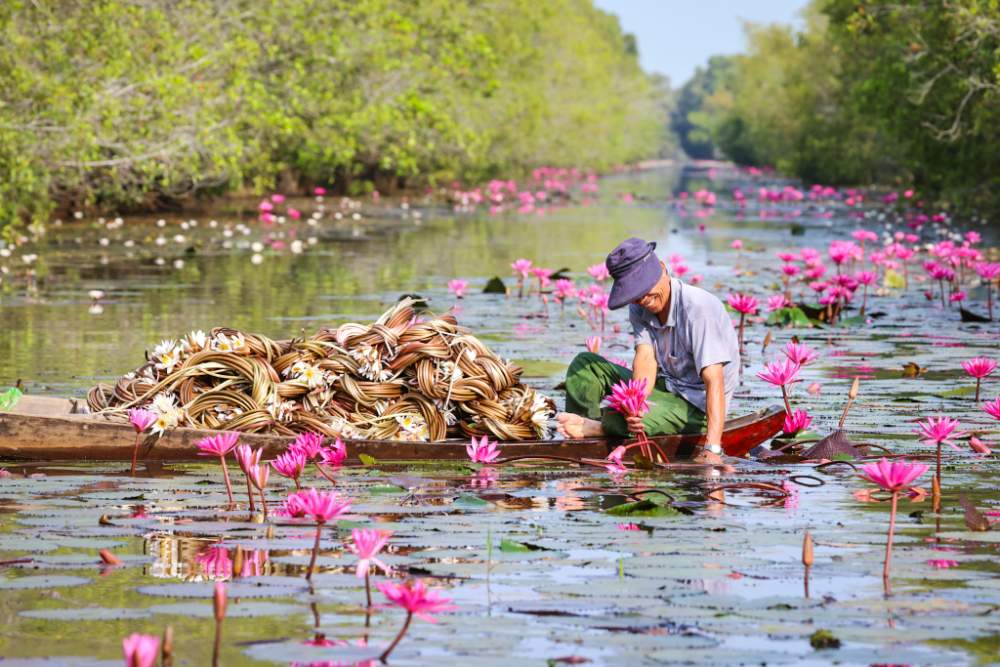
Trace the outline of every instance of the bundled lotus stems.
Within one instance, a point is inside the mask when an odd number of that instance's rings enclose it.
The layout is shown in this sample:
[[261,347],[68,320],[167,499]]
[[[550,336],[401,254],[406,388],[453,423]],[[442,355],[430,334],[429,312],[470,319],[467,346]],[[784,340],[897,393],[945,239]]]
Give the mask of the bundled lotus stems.
[[507,442],[547,437],[555,403],[519,382],[522,369],[498,357],[449,314],[425,321],[416,317],[410,300],[406,298],[369,325],[353,323],[322,330],[311,337],[280,341],[225,328],[194,332],[179,341],[165,341],[156,347],[148,362],[118,379],[114,386],[98,385],[87,394],[91,410],[124,415],[129,408],[144,407],[157,415],[150,432],[159,433],[176,426],[285,435],[308,432],[353,439],[436,441],[450,437],[491,436]]

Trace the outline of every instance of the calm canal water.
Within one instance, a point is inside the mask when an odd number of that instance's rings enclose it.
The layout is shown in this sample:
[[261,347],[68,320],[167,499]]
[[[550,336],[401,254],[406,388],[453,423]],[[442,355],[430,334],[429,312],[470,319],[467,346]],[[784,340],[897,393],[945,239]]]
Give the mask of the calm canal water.
[[[312,530],[280,522],[270,531],[242,511],[224,512],[225,495],[217,465],[176,465],[133,481],[116,464],[5,465],[14,474],[0,480],[0,665],[120,665],[120,639],[131,632],[176,631],[176,664],[209,665],[212,640],[211,579],[230,579],[237,546],[246,553],[242,576],[232,582],[221,664],[346,664],[378,655],[403,622],[398,609],[379,609],[365,630],[364,591],[342,542],[353,525],[394,530],[387,562],[401,575],[429,577],[459,608],[433,625],[417,621],[390,661],[394,664],[705,664],[986,665],[997,661],[1000,599],[996,532],[968,533],[956,497],[961,489],[983,510],[998,510],[995,460],[962,452],[946,451],[944,510],[936,516],[927,500],[900,502],[891,598],[884,595],[880,573],[889,508],[854,497],[865,485],[848,469],[742,463],[722,476],[686,471],[612,478],[602,473],[549,465],[506,466],[491,472],[460,465],[383,465],[341,471],[338,487],[356,501],[350,520],[326,532],[314,589],[303,586]],[[668,170],[605,178],[599,203],[527,215],[452,214],[444,210],[365,206],[360,220],[328,198],[321,222],[263,228],[233,209],[205,211],[182,218],[131,220],[118,229],[84,223],[49,228],[38,253],[36,290],[5,283],[0,300],[0,388],[22,378],[30,392],[73,396],[136,366],[157,340],[223,324],[280,338],[343,322],[372,320],[404,293],[422,293],[438,311],[454,305],[445,283],[458,276],[472,283],[457,316],[491,347],[524,365],[528,381],[550,393],[592,330],[570,308],[478,292],[494,274],[509,281],[510,262],[519,257],[581,276],[624,236],[657,239],[664,258],[678,253],[716,294],[747,290],[761,299],[779,290],[777,249],[824,246],[859,226],[835,208],[784,205],[740,216],[723,204],[708,214],[682,213],[664,202],[669,193],[709,183],[695,174]],[[851,380],[862,377],[861,396],[847,423],[852,438],[906,452],[928,452],[913,436],[915,419],[949,413],[985,440],[997,440],[996,422],[976,408],[960,360],[997,353],[998,326],[964,323],[914,289],[871,297],[872,322],[831,329],[772,329],[774,343],[761,353],[766,327],[755,323],[748,331],[749,359],[736,410],[749,411],[781,399],[754,375],[794,334],[821,352],[793,393],[793,403],[814,414],[813,432],[834,430]],[[797,474],[815,475],[824,483],[780,502],[747,490],[708,497],[714,485],[736,481],[782,482]],[[635,487],[658,487],[678,497],[683,511],[653,510],[651,516],[608,513]],[[804,594],[800,548],[807,527],[817,542],[808,598]],[[628,338],[612,330],[624,317],[614,313],[602,348],[611,356],[628,357]],[[840,648],[814,649],[808,639],[819,629],[838,638]],[[97,551],[110,548],[125,562],[117,568],[99,568]],[[903,377],[902,366],[911,361],[928,370],[916,379]],[[336,646],[306,645],[318,630]],[[286,479],[272,479],[271,496],[277,501]],[[996,380],[986,380],[985,396],[998,394]],[[297,202],[308,217],[320,202]],[[105,291],[96,309],[87,291]],[[802,388],[815,381],[822,391],[811,395]]]

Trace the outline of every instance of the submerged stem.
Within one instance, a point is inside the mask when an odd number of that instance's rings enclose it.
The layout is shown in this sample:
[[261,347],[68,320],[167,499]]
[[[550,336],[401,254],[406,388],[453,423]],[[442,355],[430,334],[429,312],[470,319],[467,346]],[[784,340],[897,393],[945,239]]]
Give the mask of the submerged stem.
[[234,500],[232,492],[231,482],[230,477],[228,472],[228,468],[225,459],[225,455],[220,456],[220,460],[222,467],[228,498],[230,505],[234,504]]
[[370,574],[366,570],[365,577],[365,585],[367,604],[365,626],[366,628],[370,627],[371,618],[372,602],[370,582]]
[[136,435],[131,462],[130,475],[134,477],[137,463],[137,456],[140,443],[141,432],[137,432]]
[[400,631],[394,640],[380,656],[379,659],[381,662],[385,663],[390,655],[407,631],[412,619],[412,613],[408,612],[405,622]]
[[322,524],[317,523],[316,530],[315,540],[309,565],[307,570],[306,577],[307,580],[311,581],[311,577],[314,569],[317,558],[320,545]]
[[899,491],[895,489],[892,493],[891,503],[890,520],[887,538],[886,549],[883,573],[883,579],[888,591],[888,585],[891,561],[893,538]]
[[246,475],[247,490],[249,506],[249,510],[251,513],[255,512],[255,504],[253,496],[253,491],[250,476]]

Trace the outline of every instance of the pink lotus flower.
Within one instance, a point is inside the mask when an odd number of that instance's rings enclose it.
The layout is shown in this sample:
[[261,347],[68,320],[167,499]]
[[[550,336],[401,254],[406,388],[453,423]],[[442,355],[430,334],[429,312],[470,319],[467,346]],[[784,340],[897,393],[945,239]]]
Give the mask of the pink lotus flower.
[[946,569],[959,566],[958,562],[954,560],[944,559],[932,559],[927,561],[928,565],[937,569]]
[[207,437],[200,440],[195,444],[199,450],[199,455],[225,457],[237,444],[239,437],[239,433],[235,432],[224,432],[216,435]]
[[991,401],[983,402],[982,409],[995,419],[1000,420],[1000,396]]
[[798,410],[791,414],[786,414],[783,427],[783,433],[787,435],[793,435],[808,428],[812,421],[812,417],[804,410]]
[[323,446],[324,436],[320,434],[312,432],[304,432],[298,434],[293,442],[288,447],[288,451],[293,451],[301,453],[307,461],[316,459],[320,456]]
[[154,667],[159,655],[160,639],[155,636],[135,633],[123,639],[122,644],[124,658],[126,667]]
[[291,517],[296,518],[310,517],[319,525],[325,524],[349,511],[351,507],[351,502],[340,497],[337,493],[317,491],[314,487],[290,494],[287,498],[285,507]]
[[325,448],[320,451],[320,459],[323,465],[339,468],[343,464],[347,457],[347,447],[338,436],[333,444]]
[[281,194],[272,194],[271,197],[271,201],[278,204],[283,203],[285,200],[285,196]]
[[293,480],[298,490],[299,487],[299,478],[303,471],[306,464],[306,457],[301,451],[289,450],[276,458],[271,462],[271,466],[281,475]]
[[200,440],[196,443],[199,450],[199,455],[213,455],[219,457],[223,472],[224,480],[230,505],[234,503],[232,492],[231,483],[226,462],[226,456],[237,444],[239,437],[239,433],[233,432],[224,432],[216,435],[207,437]]
[[952,419],[948,417],[942,416],[937,418],[931,417],[923,422],[918,422],[919,429],[917,431],[923,441],[940,446],[942,444],[950,444],[953,448],[958,449],[951,440],[958,437],[962,434],[954,431],[959,424],[958,420]]
[[157,416],[154,412],[140,408],[128,409],[128,418],[136,433],[141,433],[151,426],[157,420]]
[[406,610],[408,614],[432,623],[437,622],[431,615],[455,609],[450,599],[441,597],[433,591],[428,589],[422,580],[417,579],[395,584],[389,581],[379,582],[376,586],[392,603]]
[[981,379],[990,375],[997,368],[997,362],[991,358],[983,357],[976,357],[969,360],[963,361],[961,365],[967,374],[974,378]]
[[530,273],[532,267],[532,263],[530,260],[521,258],[510,264],[515,273],[520,274],[521,279],[527,278]]
[[640,531],[641,529],[639,525],[634,523],[620,523],[616,525],[617,529],[624,531]]
[[733,310],[745,315],[751,315],[756,313],[758,309],[758,300],[752,296],[740,294],[732,293],[727,296],[727,302]]
[[949,301],[953,303],[959,303],[965,300],[967,295],[964,291],[959,291],[952,293],[949,297]]
[[263,449],[254,450],[249,444],[240,444],[233,450],[235,458],[244,474],[248,474],[249,470],[260,462]]
[[802,366],[806,365],[818,357],[818,353],[807,345],[793,342],[789,342],[783,350],[784,355],[791,361],[797,365]]
[[596,354],[599,352],[602,342],[602,338],[598,336],[591,336],[586,339],[586,348],[592,353]]
[[795,305],[783,294],[776,294],[778,295],[773,295],[768,298],[766,309],[769,312],[774,312]]
[[649,410],[649,405],[647,399],[647,384],[645,379],[622,380],[612,387],[612,392],[606,400],[610,408],[626,416],[644,416]]
[[298,220],[301,219],[301,212],[297,209],[290,207],[287,210],[288,217],[294,220]]
[[270,466],[258,464],[251,467],[248,471],[248,476],[256,488],[263,493],[269,479]]
[[201,566],[207,577],[214,578],[229,578],[232,574],[232,562],[227,548],[217,544],[208,547],[195,556],[195,561]]
[[888,491],[897,492],[907,488],[918,478],[928,470],[928,466],[920,463],[913,463],[900,459],[890,462],[883,458],[879,462],[866,465],[862,468],[862,477]]
[[741,239],[734,239],[730,245],[732,249],[738,250],[742,249],[744,245]]
[[490,442],[485,434],[479,441],[474,437],[471,438],[471,442],[466,447],[467,453],[471,461],[475,463],[482,463],[487,464],[495,462],[500,456],[500,451],[496,442]]
[[603,281],[610,278],[610,274],[605,264],[597,264],[590,266],[587,270],[589,275],[596,281]]
[[469,283],[467,281],[459,279],[453,279],[448,282],[448,290],[461,300],[464,296]]
[[809,385],[807,392],[812,395],[818,395],[821,393],[822,387],[820,383],[814,382]]
[[326,193],[326,189],[323,187],[314,187],[313,192],[314,196],[324,196]]
[[353,542],[347,548],[359,559],[356,569],[356,577],[361,578],[366,578],[372,565],[379,567],[387,575],[391,574],[391,568],[383,562],[377,558],[378,553],[384,548],[393,532],[391,531],[368,529],[353,529],[351,534]]
[[623,457],[626,452],[626,447],[622,445],[617,447],[609,453],[605,460],[605,469],[612,475],[624,473],[628,470],[623,463]]
[[801,366],[790,358],[783,361],[776,361],[765,365],[764,370],[757,373],[757,377],[764,381],[777,386],[783,387],[799,381],[798,374]]

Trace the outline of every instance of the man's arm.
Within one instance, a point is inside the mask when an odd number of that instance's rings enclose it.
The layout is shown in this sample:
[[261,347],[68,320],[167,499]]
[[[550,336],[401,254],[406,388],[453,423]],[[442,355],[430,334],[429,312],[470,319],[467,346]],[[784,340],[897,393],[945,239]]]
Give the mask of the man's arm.
[[[726,414],[724,364],[716,363],[702,368],[701,376],[706,388],[706,407],[707,425],[706,444],[721,444]],[[705,457],[709,456],[708,452],[703,450],[698,457]]]

